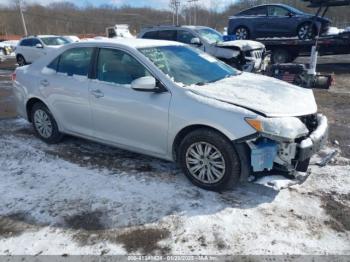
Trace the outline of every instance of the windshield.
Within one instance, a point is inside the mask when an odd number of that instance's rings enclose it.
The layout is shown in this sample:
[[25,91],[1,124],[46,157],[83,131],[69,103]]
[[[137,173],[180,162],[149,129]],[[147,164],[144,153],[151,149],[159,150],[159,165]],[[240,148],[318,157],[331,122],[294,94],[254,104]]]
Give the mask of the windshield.
[[238,71],[213,57],[199,50],[185,46],[161,46],[163,47],[142,48],[138,50],[154,63],[162,72],[170,77],[177,83],[181,83],[185,85],[203,85],[211,82],[215,82],[227,77],[233,76],[238,74]]
[[62,37],[41,37],[43,38],[39,38],[44,42],[45,45],[51,46],[55,46],[67,44],[69,43],[69,41]]
[[198,29],[197,31],[200,35],[203,38],[209,43],[211,44],[219,42],[223,42],[224,41],[223,36],[222,34],[215,30],[210,28],[207,28],[203,29]]
[[288,5],[288,9],[292,12],[296,14],[305,14],[305,13],[293,7],[289,6]]

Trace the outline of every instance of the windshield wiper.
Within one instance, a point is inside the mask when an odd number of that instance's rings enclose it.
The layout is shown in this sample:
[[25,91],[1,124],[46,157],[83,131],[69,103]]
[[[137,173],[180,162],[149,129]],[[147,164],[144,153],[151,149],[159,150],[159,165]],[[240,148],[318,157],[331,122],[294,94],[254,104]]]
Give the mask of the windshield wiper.
[[207,83],[205,82],[197,82],[199,83],[195,83],[195,85],[199,86],[203,86]]

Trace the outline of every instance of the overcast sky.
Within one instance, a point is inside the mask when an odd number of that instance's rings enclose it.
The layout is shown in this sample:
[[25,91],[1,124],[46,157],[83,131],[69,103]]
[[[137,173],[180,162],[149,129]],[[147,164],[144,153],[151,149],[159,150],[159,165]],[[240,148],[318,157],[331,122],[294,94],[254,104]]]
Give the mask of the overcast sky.
[[[97,6],[103,4],[112,4],[118,6],[127,4],[128,5],[138,7],[142,7],[146,6],[161,9],[169,7],[169,0],[65,0],[76,4],[82,7],[88,3],[92,4]],[[235,1],[233,0],[198,0],[199,5],[208,7],[208,8],[216,6],[220,9]],[[34,3],[34,2],[46,5],[53,2],[64,1],[62,0],[21,0],[25,3]],[[0,0],[0,4],[7,5],[13,2],[13,0]],[[180,0],[181,4],[183,5],[187,4],[187,0]]]

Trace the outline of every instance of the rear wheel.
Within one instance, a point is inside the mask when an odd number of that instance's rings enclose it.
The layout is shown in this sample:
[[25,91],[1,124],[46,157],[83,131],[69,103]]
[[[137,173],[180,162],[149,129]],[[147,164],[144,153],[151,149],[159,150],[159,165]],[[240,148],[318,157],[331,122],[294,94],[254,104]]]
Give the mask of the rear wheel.
[[27,64],[25,58],[21,55],[17,55],[17,62],[19,66],[23,66]]
[[237,40],[244,40],[249,39],[250,35],[249,31],[246,27],[242,26],[238,26],[240,27],[237,27],[235,31],[235,35]]
[[33,125],[35,132],[40,139],[49,144],[53,144],[57,143],[62,139],[63,135],[59,132],[57,124],[49,109],[42,103],[36,103],[33,107],[31,111],[31,117]]
[[182,169],[185,174],[193,184],[207,190],[218,191],[222,191],[226,189],[230,189],[239,182],[241,167],[239,157],[231,142],[229,140],[219,133],[209,129],[199,129],[188,134],[183,140],[180,145],[178,158]]

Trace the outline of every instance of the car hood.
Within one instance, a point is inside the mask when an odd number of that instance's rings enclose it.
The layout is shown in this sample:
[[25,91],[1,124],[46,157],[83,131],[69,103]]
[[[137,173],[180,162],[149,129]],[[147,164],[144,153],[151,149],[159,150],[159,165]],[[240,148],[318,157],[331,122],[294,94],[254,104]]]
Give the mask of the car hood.
[[222,42],[217,43],[217,46],[222,47],[237,47],[241,49],[242,51],[246,51],[265,48],[265,46],[261,43],[256,41],[248,40],[236,40],[232,41]]
[[224,102],[240,106],[268,117],[301,116],[317,113],[317,105],[312,90],[303,88],[270,77],[249,73],[242,73],[242,74],[228,78],[202,86],[190,86],[189,89],[196,94],[215,99]]

